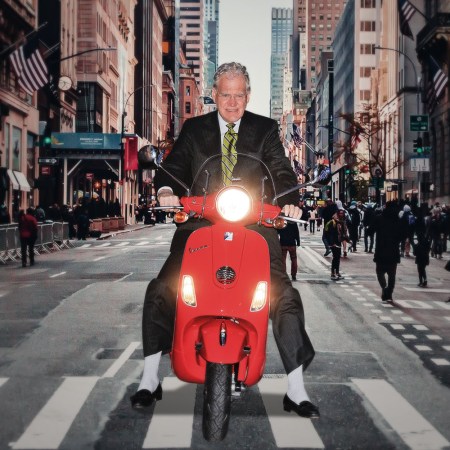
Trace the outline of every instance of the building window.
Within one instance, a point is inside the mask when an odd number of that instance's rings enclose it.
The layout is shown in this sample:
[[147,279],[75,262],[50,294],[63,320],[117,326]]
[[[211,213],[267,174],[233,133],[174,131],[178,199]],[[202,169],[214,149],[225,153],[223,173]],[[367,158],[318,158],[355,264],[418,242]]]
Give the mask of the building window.
[[185,94],[186,96],[190,96],[190,86],[186,86],[186,92]]
[[360,24],[360,31],[366,31],[370,32],[372,31],[376,31],[376,26],[375,21],[361,21]]
[[370,90],[360,90],[360,101],[370,101],[371,94]]
[[375,54],[375,44],[360,44],[360,54]]
[[187,114],[191,114],[191,102],[186,102],[185,107],[185,113]]
[[361,0],[361,8],[375,8],[376,6],[376,0]]
[[360,67],[360,77],[365,78],[370,78],[372,69],[372,67]]

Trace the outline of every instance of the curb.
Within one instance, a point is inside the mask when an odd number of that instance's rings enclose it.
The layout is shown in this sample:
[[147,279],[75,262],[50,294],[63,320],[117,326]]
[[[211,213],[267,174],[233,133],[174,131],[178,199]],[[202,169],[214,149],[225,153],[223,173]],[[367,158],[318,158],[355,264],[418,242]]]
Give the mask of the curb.
[[115,236],[121,234],[128,233],[139,230],[147,228],[154,227],[154,225],[143,225],[132,229],[128,229],[117,231],[118,232],[108,233],[106,234],[95,239],[98,240],[104,240]]

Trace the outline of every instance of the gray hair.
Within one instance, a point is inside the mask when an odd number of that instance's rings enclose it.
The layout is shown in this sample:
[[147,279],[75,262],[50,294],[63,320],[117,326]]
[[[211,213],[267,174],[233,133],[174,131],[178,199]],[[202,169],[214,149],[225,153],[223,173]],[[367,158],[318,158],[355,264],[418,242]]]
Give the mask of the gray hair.
[[246,90],[248,94],[251,91],[249,74],[248,73],[246,67],[239,63],[235,62],[231,62],[229,63],[225,63],[219,66],[217,70],[214,75],[213,82],[213,88],[217,90],[217,84],[220,77],[230,74],[232,76],[241,75],[245,78],[246,86]]

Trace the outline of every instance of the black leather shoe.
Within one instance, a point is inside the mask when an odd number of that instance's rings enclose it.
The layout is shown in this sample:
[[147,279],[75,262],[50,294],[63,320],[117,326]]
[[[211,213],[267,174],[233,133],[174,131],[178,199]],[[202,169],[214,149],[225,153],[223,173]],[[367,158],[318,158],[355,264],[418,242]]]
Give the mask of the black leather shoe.
[[321,417],[320,416],[319,410],[315,405],[308,401],[303,401],[299,404],[294,403],[286,394],[283,400],[283,406],[285,411],[289,412],[293,411],[301,417],[308,418],[312,419]]
[[162,400],[162,388],[160,383],[152,394],[149,390],[145,389],[140,390],[130,397],[132,407],[135,409],[141,409],[146,408],[152,405],[154,401]]

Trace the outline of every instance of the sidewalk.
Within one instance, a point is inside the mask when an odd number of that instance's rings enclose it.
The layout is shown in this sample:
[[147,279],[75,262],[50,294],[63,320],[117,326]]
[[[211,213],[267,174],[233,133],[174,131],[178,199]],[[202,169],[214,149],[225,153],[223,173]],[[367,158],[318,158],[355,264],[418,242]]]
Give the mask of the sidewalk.
[[100,237],[93,239],[100,240],[104,240],[113,237],[117,235],[131,232],[139,230],[146,228],[154,227],[156,225],[146,225],[142,223],[138,224],[128,225],[125,225],[125,229],[123,230],[112,231],[107,233],[102,233]]

